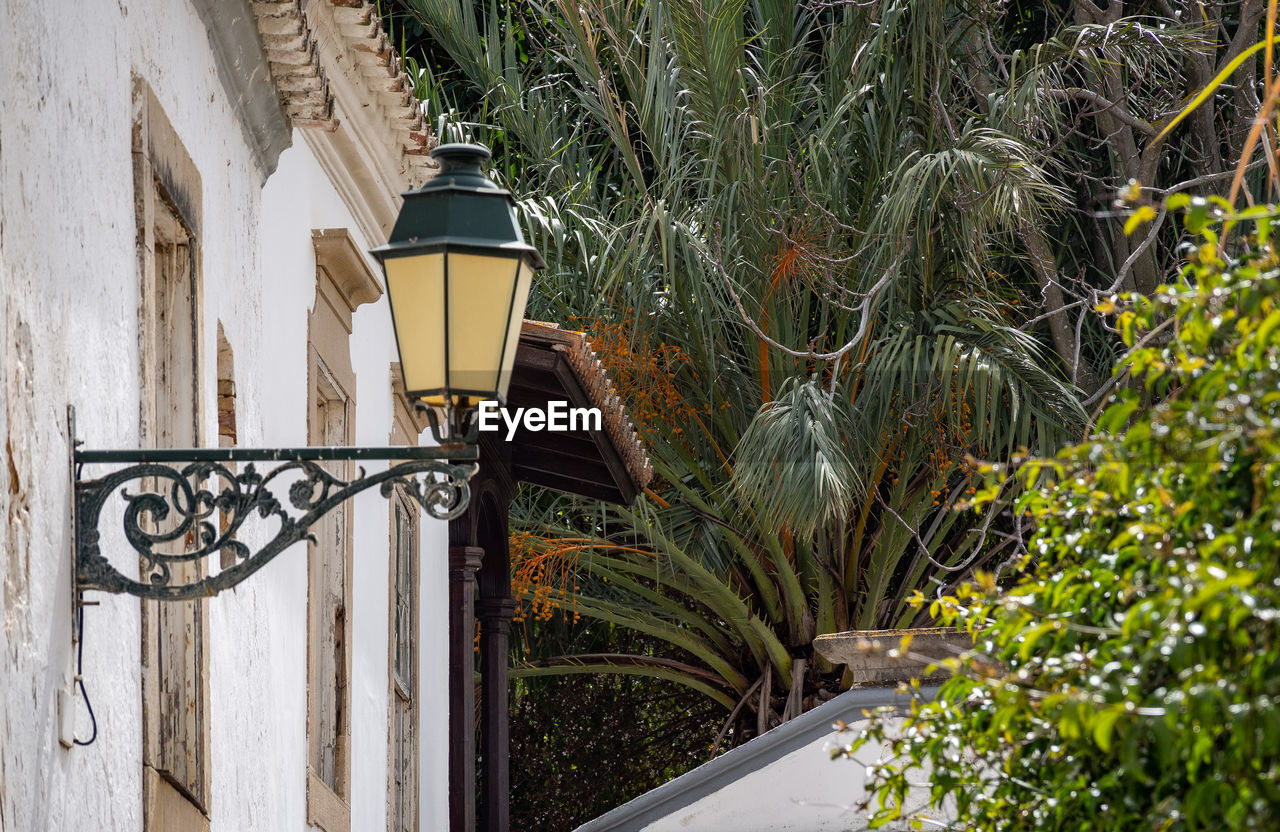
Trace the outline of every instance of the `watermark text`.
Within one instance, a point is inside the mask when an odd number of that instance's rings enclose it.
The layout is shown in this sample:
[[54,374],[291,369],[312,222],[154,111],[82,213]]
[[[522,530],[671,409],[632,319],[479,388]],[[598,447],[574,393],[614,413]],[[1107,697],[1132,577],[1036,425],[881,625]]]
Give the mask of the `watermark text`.
[[558,400],[549,401],[545,408],[517,408],[513,411],[499,405],[497,401],[487,400],[480,403],[477,414],[479,431],[498,432],[505,428],[507,441],[511,441],[520,427],[532,432],[600,431],[602,423],[601,411],[597,408],[570,407],[568,401]]

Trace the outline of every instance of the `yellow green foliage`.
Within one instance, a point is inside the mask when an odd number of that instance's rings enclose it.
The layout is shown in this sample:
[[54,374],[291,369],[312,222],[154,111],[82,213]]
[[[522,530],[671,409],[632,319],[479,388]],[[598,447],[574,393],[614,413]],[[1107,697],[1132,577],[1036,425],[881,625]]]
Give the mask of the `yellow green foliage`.
[[1270,208],[1250,211],[1257,224],[1236,259],[1224,251],[1210,227],[1241,219],[1185,197],[1175,205],[1209,242],[1193,250],[1179,282],[1146,297],[1120,297],[1107,301],[1131,349],[1121,369],[1135,380],[1114,396],[1088,441],[1016,471],[1028,487],[1017,508],[1033,528],[1015,585],[999,589],[988,576],[943,599],[924,599],[942,621],[976,633],[976,646],[932,702],[923,703],[900,730],[882,717],[852,747],[873,740],[887,742],[896,761],[874,767],[871,811],[877,825],[899,816],[908,782],[930,781],[934,804],[954,800],[957,828],[973,830],[1127,830],[1276,829],[1280,813],[1280,396],[1280,276]]

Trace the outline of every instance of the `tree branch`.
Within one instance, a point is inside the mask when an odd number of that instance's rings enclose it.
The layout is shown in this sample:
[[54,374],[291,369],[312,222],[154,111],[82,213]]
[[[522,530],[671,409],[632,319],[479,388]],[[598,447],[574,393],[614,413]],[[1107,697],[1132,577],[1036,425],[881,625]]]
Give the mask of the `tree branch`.
[[1156,137],[1159,131],[1150,123],[1135,116],[1117,102],[1112,101],[1097,92],[1083,88],[1073,87],[1051,91],[1055,97],[1066,100],[1073,99],[1084,100],[1101,108],[1094,115],[1108,113],[1121,122],[1150,137]]
[[771,346],[793,357],[820,360],[833,360],[841,358],[861,343],[869,328],[871,317],[871,306],[882,288],[887,284],[894,273],[893,267],[889,268],[864,295],[859,308],[862,316],[857,331],[851,339],[836,351],[821,353],[810,349],[803,351],[793,349],[771,338],[747,312],[739,296],[733,286],[731,277],[718,258],[712,256],[693,240],[689,240],[689,245],[720,274],[728,292],[743,320],[757,336]]

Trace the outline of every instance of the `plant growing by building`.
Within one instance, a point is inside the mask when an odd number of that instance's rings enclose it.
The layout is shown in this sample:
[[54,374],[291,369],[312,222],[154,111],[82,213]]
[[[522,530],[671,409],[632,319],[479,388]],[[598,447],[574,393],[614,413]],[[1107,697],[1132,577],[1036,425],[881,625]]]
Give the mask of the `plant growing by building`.
[[[466,129],[500,147],[498,158],[528,200],[529,232],[553,265],[534,299],[534,314],[588,330],[642,433],[660,480],[632,509],[618,510],[529,497],[515,553],[538,575],[549,551],[572,556],[573,580],[524,584],[529,601],[640,632],[668,645],[667,655],[554,662],[546,655],[517,674],[591,670],[661,676],[701,691],[754,725],[763,701],[776,721],[788,707],[794,665],[818,632],[909,624],[917,615],[904,604],[911,587],[926,586],[936,562],[963,570],[983,557],[969,523],[944,505],[967,488],[963,454],[1051,447],[1084,419],[1069,385],[1034,336],[1017,329],[1019,290],[1005,272],[1019,227],[1045,222],[1065,201],[1025,141],[978,122],[948,134],[930,88],[899,63],[907,43],[917,46],[913,67],[944,65],[954,43],[939,18],[902,7],[877,21],[855,6],[816,13],[791,3],[554,3],[478,13],[470,2],[414,2],[437,50],[448,54],[455,83],[439,83],[438,113],[449,94],[481,102],[467,125],[445,118],[441,134]],[[831,669],[808,662],[802,695],[841,685]],[[914,545],[918,528],[928,533],[927,556]]]

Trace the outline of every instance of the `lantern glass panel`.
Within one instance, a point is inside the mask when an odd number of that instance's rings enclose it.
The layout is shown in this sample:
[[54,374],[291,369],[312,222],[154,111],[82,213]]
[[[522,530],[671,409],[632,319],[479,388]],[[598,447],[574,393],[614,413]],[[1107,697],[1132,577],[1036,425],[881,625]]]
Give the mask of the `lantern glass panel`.
[[441,391],[446,385],[445,362],[445,254],[441,252],[420,255],[387,258],[384,263],[406,393],[411,396],[427,391]]
[[515,297],[511,316],[508,323],[498,389],[499,395],[505,400],[513,371],[514,360],[518,344],[531,284],[533,270],[527,259],[523,258],[518,261],[518,273],[515,291]]
[[488,398],[498,393],[500,372],[509,321],[514,309],[520,261],[508,255],[483,255],[470,252],[450,251],[447,264],[450,389],[456,393],[468,393],[475,398]]

